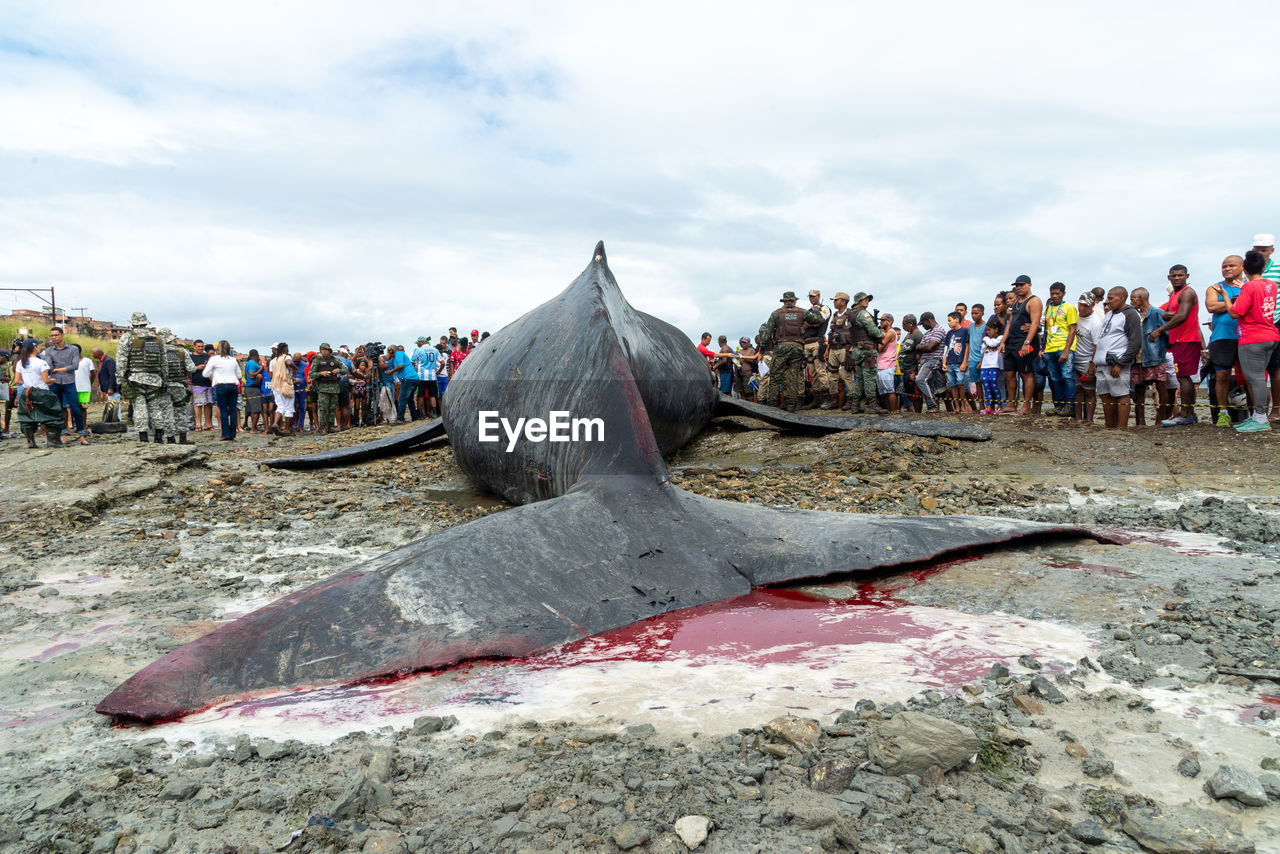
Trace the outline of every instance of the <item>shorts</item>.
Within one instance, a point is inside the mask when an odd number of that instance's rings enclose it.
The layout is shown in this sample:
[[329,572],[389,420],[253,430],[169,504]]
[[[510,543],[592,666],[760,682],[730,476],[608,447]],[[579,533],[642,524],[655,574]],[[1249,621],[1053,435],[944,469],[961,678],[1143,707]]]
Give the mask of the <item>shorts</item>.
[[449,377],[438,377],[437,381],[439,388],[440,397],[443,398],[449,382]]
[[349,384],[340,384],[337,405],[340,408],[344,409],[350,407],[350,399],[351,393]]
[[948,388],[963,386],[967,381],[967,369],[958,365],[956,366],[947,366],[946,371],[947,379],[946,383]]
[[213,405],[213,391],[211,386],[192,386],[193,404],[197,406]]
[[1180,342],[1169,345],[1179,378],[1191,378],[1198,374],[1200,363],[1201,348],[1199,342]]
[[895,377],[899,376],[892,367],[887,369],[878,369],[876,376],[877,392],[880,394],[895,394],[897,390]]
[[1229,371],[1235,366],[1238,360],[1238,339],[1220,339],[1209,343],[1210,361],[1217,371]]
[[1028,374],[1033,373],[1033,365],[1037,352],[1033,350],[1023,357],[1018,354],[1021,344],[1018,348],[1007,349],[1004,353],[1004,371],[1022,374]]
[[86,392],[78,392],[78,400],[82,407],[88,405],[90,401],[91,392],[84,391]]
[[1147,367],[1135,364],[1131,370],[1130,381],[1132,385],[1163,382],[1166,375],[1166,367],[1163,362],[1156,366]]
[[249,414],[260,414],[263,408],[263,404],[261,392],[260,388],[247,386],[246,385],[242,399],[244,403],[245,412]]
[[439,394],[438,383],[436,379],[420,381],[420,385],[426,398],[430,399],[438,397]]
[[1122,369],[1120,378],[1112,378],[1109,366],[1100,366],[1096,374],[1096,390],[1098,395],[1107,395],[1118,398],[1127,396],[1131,394],[1130,377],[1130,372]]
[[293,395],[284,396],[278,390],[273,392],[273,399],[276,405],[277,411],[281,416],[286,418],[291,417],[295,414],[295,404]]
[[968,365],[967,372],[967,381],[971,384],[977,385],[981,383],[981,362],[972,362]]

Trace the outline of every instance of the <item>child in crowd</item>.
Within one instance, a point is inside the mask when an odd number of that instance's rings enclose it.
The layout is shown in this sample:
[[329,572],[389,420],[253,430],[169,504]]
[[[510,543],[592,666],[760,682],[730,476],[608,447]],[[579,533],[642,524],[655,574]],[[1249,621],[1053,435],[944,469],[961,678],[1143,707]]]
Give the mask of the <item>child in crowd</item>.
[[966,411],[966,402],[964,391],[967,378],[968,349],[969,345],[968,331],[962,325],[964,317],[959,311],[952,311],[947,317],[949,330],[943,340],[944,362],[947,378],[946,400],[948,410],[957,413]]
[[1003,328],[999,318],[994,315],[986,324],[982,341],[982,357],[980,365],[980,371],[987,407],[983,410],[983,414],[995,414],[997,408],[1003,404],[1003,393],[1001,387],[1001,377],[1003,369],[1003,358],[1001,350]]

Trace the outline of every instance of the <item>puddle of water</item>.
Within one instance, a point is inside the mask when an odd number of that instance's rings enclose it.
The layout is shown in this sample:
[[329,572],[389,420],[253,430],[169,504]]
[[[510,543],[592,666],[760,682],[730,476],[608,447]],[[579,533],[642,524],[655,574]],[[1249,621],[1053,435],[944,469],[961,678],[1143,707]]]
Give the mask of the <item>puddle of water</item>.
[[225,704],[161,728],[158,734],[207,744],[247,730],[255,735],[326,743],[354,729],[406,726],[421,714],[457,715],[463,732],[482,731],[528,719],[594,721],[602,717],[705,732],[726,732],[789,712],[815,716],[831,716],[864,697],[883,704],[925,689],[952,691],[986,673],[994,662],[1011,662],[1024,652],[1049,660],[1074,661],[1095,648],[1082,632],[1067,626],[998,614],[980,615],[895,603],[876,593],[839,602],[790,590],[760,589],[742,597],[675,612],[546,651],[521,661],[479,662],[396,681],[290,692]]
[[1186,556],[1219,556],[1223,555],[1238,556],[1239,552],[1222,546],[1226,538],[1212,534],[1170,530],[1146,530],[1111,528],[1098,528],[1123,544],[1138,542],[1159,545]]

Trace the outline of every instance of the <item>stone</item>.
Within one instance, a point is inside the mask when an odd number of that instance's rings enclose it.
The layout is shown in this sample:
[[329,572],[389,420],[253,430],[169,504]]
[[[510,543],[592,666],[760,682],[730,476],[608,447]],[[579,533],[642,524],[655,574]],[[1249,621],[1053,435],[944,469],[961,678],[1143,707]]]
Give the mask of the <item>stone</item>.
[[710,820],[707,816],[697,815],[688,815],[682,817],[675,822],[674,829],[682,842],[691,850],[698,848],[708,837],[710,826]]
[[1035,671],[1041,670],[1043,665],[1035,657],[1028,655],[1021,655],[1017,660],[1019,665],[1030,670]]
[[651,724],[637,724],[628,726],[623,731],[624,736],[631,739],[641,739],[653,736],[656,732],[656,728]]
[[194,796],[201,788],[200,782],[190,777],[178,776],[169,780],[158,795],[160,801],[185,801]]
[[296,743],[291,742],[281,743],[268,739],[262,739],[256,746],[256,753],[260,759],[271,761],[291,756],[296,752]]
[[1267,794],[1258,778],[1238,766],[1223,763],[1205,783],[1205,790],[1212,797],[1216,799],[1232,798],[1248,806],[1265,806],[1268,801]]
[[517,839],[529,837],[534,833],[534,828],[514,815],[508,815],[493,823],[493,831],[496,836]]
[[839,757],[821,762],[809,769],[809,786],[817,791],[831,793],[841,791],[846,788],[857,770],[857,763],[844,757]]
[[1034,698],[1028,695],[1022,694],[1017,694],[1012,697],[1011,702],[1017,709],[1028,715],[1039,715],[1044,714],[1045,709],[1044,705]]
[[365,839],[361,854],[407,854],[408,846],[403,836],[398,833],[386,831],[371,832]]
[[1070,826],[1067,830],[1069,835],[1079,841],[1089,845],[1100,845],[1108,840],[1108,835],[1100,823],[1093,819],[1087,819]]
[[252,758],[254,752],[248,735],[242,733],[237,736],[235,742],[232,757],[232,761],[236,764],[242,764]]
[[650,831],[644,826],[635,822],[628,821],[614,827],[610,835],[616,845],[623,850],[630,850],[646,843],[650,837]]
[[1099,755],[1095,755],[1084,758],[1081,764],[1081,769],[1085,776],[1092,778],[1104,777],[1114,773],[1114,762]]
[[1268,797],[1272,800],[1280,800],[1280,776],[1268,773],[1258,775],[1258,779]]
[[839,817],[839,812],[827,803],[811,801],[796,804],[788,808],[787,814],[792,823],[809,830],[819,829],[835,823]]
[[1044,676],[1038,675],[1032,678],[1029,688],[1029,692],[1050,702],[1056,704],[1062,703],[1067,700],[1066,696]]
[[1081,744],[1074,742],[1067,744],[1065,748],[1066,754],[1075,758],[1083,758],[1087,756],[1087,749]]
[[981,741],[972,729],[945,719],[919,712],[902,712],[877,728],[868,739],[869,758],[891,776],[911,774],[922,776],[935,766],[944,772],[968,763],[981,749]]
[[992,740],[998,743],[1013,746],[1028,746],[1031,741],[1016,730],[1002,725],[997,725],[992,728],[990,735]]
[[961,840],[961,849],[970,854],[993,854],[998,850],[995,841],[987,834],[983,832],[971,832],[964,835]]
[[441,731],[443,724],[443,718],[436,716],[423,716],[415,718],[410,729],[411,735],[428,735]]
[[74,802],[79,796],[79,791],[68,783],[57,783],[45,789],[37,796],[34,809],[36,813],[45,813],[60,809]]
[[1253,854],[1255,846],[1245,838],[1240,823],[1206,810],[1193,807],[1167,808],[1136,807],[1124,811],[1122,830],[1145,848],[1157,854]]
[[1197,757],[1190,755],[1186,755],[1180,760],[1177,766],[1178,773],[1185,777],[1193,779],[1199,775],[1201,771],[1201,765]]
[[802,718],[792,715],[787,715],[771,720],[763,726],[764,732],[772,738],[789,743],[801,750],[806,751],[810,750],[817,745],[821,733],[821,729],[817,721]]

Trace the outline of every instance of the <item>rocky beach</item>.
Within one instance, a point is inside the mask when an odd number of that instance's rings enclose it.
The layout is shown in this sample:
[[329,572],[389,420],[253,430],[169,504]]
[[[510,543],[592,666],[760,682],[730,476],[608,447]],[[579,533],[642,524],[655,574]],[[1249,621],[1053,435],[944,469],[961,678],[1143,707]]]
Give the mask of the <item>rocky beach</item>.
[[985,444],[860,432],[801,439],[744,419],[722,419],[667,462],[675,484],[704,496],[776,506],[882,514],[974,514],[1080,524],[1096,537],[1047,539],[888,572],[835,578],[667,616],[517,662],[482,662],[393,682],[245,699],[155,727],[120,726],[92,711],[103,695],[160,655],[280,596],[408,542],[507,506],[470,486],[446,447],[324,472],[262,469],[261,461],[390,435],[394,428],[291,438],[194,434],[195,446],[140,446],[134,438],[99,436],[91,447],[28,451],[17,440],[0,442],[0,468],[9,487],[0,557],[0,850],[19,852],[575,852],[579,851],[1280,852],[1280,483],[1274,474],[1280,439],[1207,427],[1104,431],[1036,417],[982,419],[995,435]]

